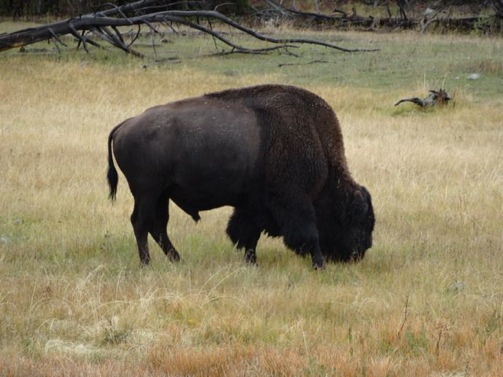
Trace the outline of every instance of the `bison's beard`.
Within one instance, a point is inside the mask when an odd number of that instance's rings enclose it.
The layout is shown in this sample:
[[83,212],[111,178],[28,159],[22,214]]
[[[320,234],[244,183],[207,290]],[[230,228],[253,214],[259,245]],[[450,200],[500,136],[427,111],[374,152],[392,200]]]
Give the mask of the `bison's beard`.
[[[362,186],[356,185],[345,191],[334,196],[324,195],[316,202],[317,219],[317,223],[319,234],[321,251],[326,261],[331,262],[355,262],[359,261],[364,257],[366,252],[372,245],[372,235],[374,228],[375,221],[371,197],[367,189]],[[337,192],[336,189],[331,192]]]
[[372,236],[374,220],[372,209],[363,221],[357,224],[352,224],[351,222],[338,219],[336,220],[332,217],[325,218],[325,221],[319,221],[318,230],[319,228],[320,246],[324,257],[327,262],[357,262],[364,258],[366,252],[372,245]]
[[327,262],[357,262],[364,258],[367,249],[371,248],[371,243],[354,234],[356,232],[350,231],[338,233],[335,232],[328,236],[322,237],[321,244],[322,254]]

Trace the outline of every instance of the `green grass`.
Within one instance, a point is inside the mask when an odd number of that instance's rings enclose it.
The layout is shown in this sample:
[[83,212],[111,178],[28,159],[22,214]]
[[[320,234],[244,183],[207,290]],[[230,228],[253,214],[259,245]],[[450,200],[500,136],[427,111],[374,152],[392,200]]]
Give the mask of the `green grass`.
[[[486,99],[500,96],[503,83],[503,65],[501,57],[501,38],[482,38],[474,36],[439,35],[424,35],[417,32],[405,32],[392,36],[386,33],[364,33],[331,31],[315,32],[268,28],[261,31],[273,37],[288,37],[312,39],[328,42],[347,48],[378,49],[378,52],[371,52],[346,54],[315,45],[301,45],[265,55],[233,54],[215,57],[220,52],[230,52],[229,47],[209,36],[187,29],[175,35],[170,29],[160,27],[160,36],[155,38],[146,36],[139,39],[133,47],[147,56],[145,60],[125,57],[123,53],[102,43],[106,48],[102,50],[90,47],[91,54],[85,54],[82,48],[77,52],[75,41],[70,37],[64,38],[69,48],[60,47],[60,53],[53,43],[43,43],[25,47],[28,55],[52,56],[57,60],[79,60],[99,62],[108,66],[137,66],[146,69],[177,69],[181,66],[220,76],[220,80],[230,84],[242,75],[269,75],[300,85],[365,87],[382,91],[421,88],[425,90],[443,88],[450,88],[450,93],[467,92],[474,96]],[[241,46],[254,48],[272,46],[224,27],[225,36]],[[0,30],[13,31],[12,23],[3,23]],[[474,73],[480,74],[479,80],[469,80],[468,76]]]
[[[502,256],[503,165],[501,39],[405,34],[326,33],[313,35],[353,47],[380,47],[380,53],[346,54],[304,46],[299,57],[274,54],[263,56],[233,55],[217,57],[205,56],[214,49],[207,41],[181,36],[157,53],[182,57],[181,63],[140,60],[110,49],[85,53],[68,49],[61,53],[29,48],[23,54],[13,51],[0,55],[0,376],[152,375],[311,376],[498,376],[503,367]],[[149,269],[140,268],[129,217],[133,200],[121,175],[117,202],[113,205],[107,200],[106,171],[106,138],[112,126],[152,105],[220,89],[267,82],[282,82],[304,86],[321,95],[334,107],[341,121],[349,166],[356,180],[367,186],[372,194],[377,218],[374,246],[360,264],[330,266],[322,273],[311,271],[309,260],[297,257],[277,240],[261,239],[258,252],[259,268],[249,268],[224,235],[229,208],[203,213],[199,225],[173,205],[169,231],[184,261],[171,265],[151,241],[153,262]],[[455,98],[455,106],[422,112],[411,104],[392,106],[400,98],[426,95],[427,90],[443,87]],[[480,72],[480,80],[466,80],[467,73]],[[328,63],[306,64],[319,59]]]

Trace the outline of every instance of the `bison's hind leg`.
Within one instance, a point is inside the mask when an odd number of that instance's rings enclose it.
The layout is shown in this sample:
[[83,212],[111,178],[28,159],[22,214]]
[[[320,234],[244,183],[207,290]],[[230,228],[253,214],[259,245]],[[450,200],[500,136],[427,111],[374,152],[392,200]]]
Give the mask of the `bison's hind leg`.
[[168,197],[166,193],[157,193],[154,191],[147,191],[142,195],[135,195],[135,203],[133,212],[131,216],[131,221],[137,242],[140,260],[143,265],[148,265],[150,262],[150,257],[147,239],[149,233],[159,245],[163,251],[171,261],[178,261],[180,258],[178,253],[173,246],[167,234],[167,225],[169,217],[168,206]]
[[233,243],[239,249],[245,249],[245,262],[255,265],[257,264],[256,247],[262,230],[257,226],[252,213],[242,209],[236,208],[228,223],[227,229],[227,233]]
[[178,262],[180,258],[179,254],[169,239],[167,232],[167,226],[169,219],[169,199],[166,191],[159,198],[155,206],[154,215],[149,231],[151,235],[161,248],[170,261],[174,262]]
[[140,210],[140,206],[137,199],[135,201],[134,208],[131,217],[131,221],[137,243],[138,250],[141,264],[146,267],[150,262],[150,257],[147,238],[148,236],[148,225],[145,221],[145,217],[144,210]]

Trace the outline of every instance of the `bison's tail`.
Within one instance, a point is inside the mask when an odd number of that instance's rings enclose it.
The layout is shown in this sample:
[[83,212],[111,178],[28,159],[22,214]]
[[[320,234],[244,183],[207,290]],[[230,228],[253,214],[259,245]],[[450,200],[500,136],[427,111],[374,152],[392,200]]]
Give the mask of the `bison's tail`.
[[109,135],[108,140],[108,164],[107,179],[110,190],[109,196],[110,200],[114,201],[116,197],[118,182],[119,179],[117,171],[115,167],[113,159],[112,146],[113,136],[115,132],[123,123],[121,123],[112,130]]

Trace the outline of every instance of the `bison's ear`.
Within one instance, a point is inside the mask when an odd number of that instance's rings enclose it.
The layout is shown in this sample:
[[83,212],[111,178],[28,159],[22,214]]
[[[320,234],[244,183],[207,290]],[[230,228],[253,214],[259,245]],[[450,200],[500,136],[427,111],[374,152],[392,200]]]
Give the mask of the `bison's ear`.
[[361,186],[360,188],[356,189],[353,193],[353,195],[349,209],[349,214],[352,225],[353,224],[361,223],[367,215],[369,210],[369,199],[368,201],[369,194],[365,187]]

